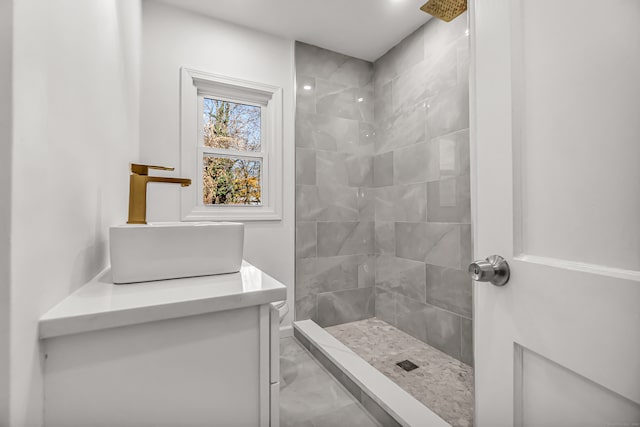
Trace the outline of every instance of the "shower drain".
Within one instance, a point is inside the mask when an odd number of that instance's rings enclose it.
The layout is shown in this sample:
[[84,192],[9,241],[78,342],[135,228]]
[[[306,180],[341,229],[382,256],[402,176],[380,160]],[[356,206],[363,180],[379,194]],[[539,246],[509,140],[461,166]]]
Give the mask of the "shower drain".
[[408,372],[418,368],[418,365],[417,365],[412,362],[408,360],[404,360],[395,364]]

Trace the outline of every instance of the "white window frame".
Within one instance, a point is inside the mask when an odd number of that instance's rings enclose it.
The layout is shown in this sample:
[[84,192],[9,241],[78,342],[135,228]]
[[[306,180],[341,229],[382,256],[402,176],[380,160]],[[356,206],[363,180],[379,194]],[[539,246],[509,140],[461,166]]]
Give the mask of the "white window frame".
[[[188,68],[181,67],[181,175],[192,178],[193,184],[181,190],[181,217],[183,221],[269,221],[282,220],[282,198],[283,176],[282,152],[283,148],[282,101],[282,88],[266,84],[247,81]],[[203,146],[203,101],[204,97],[261,107],[261,151],[255,152],[217,149]],[[261,159],[261,205],[204,205],[203,200],[203,190],[202,173],[204,155],[248,159],[257,158]]]

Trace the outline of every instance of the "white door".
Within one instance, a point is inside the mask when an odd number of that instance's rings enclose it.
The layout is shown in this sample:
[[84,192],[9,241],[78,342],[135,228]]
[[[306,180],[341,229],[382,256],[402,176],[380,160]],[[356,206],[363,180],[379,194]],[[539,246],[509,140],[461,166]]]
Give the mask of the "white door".
[[523,426],[640,426],[640,0],[473,0],[471,6],[472,71],[471,75],[473,198],[475,255],[478,260],[494,254],[504,256],[511,268],[511,279],[504,287],[474,282],[475,314],[476,427]]

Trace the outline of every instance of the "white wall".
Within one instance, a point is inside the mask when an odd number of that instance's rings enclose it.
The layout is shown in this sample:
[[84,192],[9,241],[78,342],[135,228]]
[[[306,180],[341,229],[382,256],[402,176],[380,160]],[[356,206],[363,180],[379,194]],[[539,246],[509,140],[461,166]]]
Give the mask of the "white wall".
[[[283,220],[275,222],[247,222],[245,228],[245,259],[288,286],[289,301],[293,302],[294,258],[294,67],[293,41],[282,39],[147,0],[143,4],[143,17],[141,117],[141,162],[177,167],[178,172],[172,175],[179,176],[180,153],[179,136],[179,86],[180,67],[186,66],[213,73],[280,86],[284,91],[284,198]],[[180,221],[180,187],[153,183],[148,194],[147,221]],[[283,325],[290,325],[291,312]]]
[[12,123],[11,107],[12,36],[13,0],[0,0],[0,426],[8,425],[9,401],[9,332],[10,310],[10,225],[11,153]]
[[42,422],[42,358],[37,333],[37,320],[47,310],[89,279],[107,264],[107,233],[109,224],[126,221],[128,198],[128,163],[138,158],[140,1],[131,0],[22,0],[14,4],[12,199],[11,260],[11,426],[40,426]]

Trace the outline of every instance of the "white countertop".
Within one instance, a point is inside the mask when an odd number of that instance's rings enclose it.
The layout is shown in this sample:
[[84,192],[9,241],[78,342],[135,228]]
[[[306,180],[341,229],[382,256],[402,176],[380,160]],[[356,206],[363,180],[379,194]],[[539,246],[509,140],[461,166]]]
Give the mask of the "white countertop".
[[111,281],[110,268],[106,269],[89,282],[70,295],[42,316],[39,321],[39,338],[50,338],[58,336],[161,320],[195,315],[265,304],[286,299],[286,287],[282,284],[244,260],[240,272],[236,273],[130,284],[114,285]]

